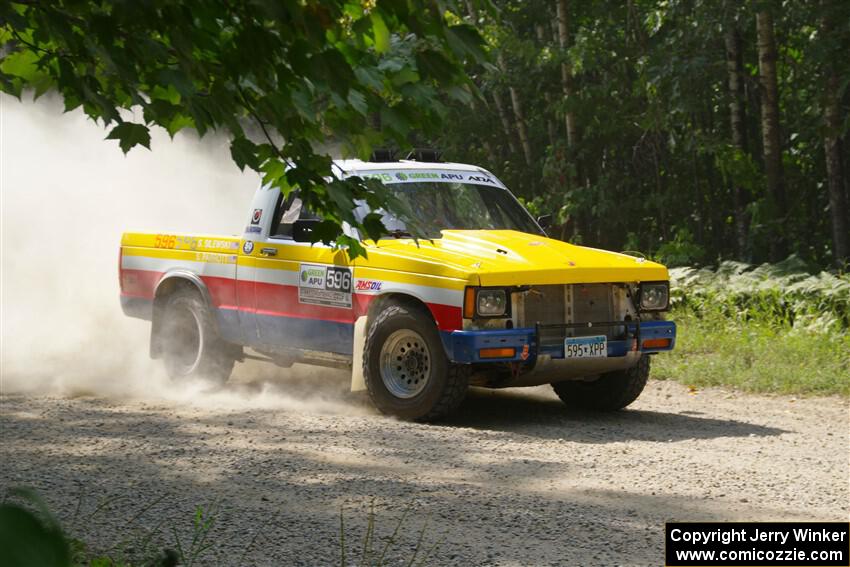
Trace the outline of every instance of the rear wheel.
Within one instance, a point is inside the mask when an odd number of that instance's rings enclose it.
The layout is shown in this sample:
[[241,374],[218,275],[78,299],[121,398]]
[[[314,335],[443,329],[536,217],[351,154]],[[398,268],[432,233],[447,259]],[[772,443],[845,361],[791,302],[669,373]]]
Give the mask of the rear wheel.
[[418,308],[395,304],[389,304],[376,316],[369,329],[364,348],[364,376],[370,399],[381,412],[404,419],[420,421],[432,421],[444,416],[457,408],[465,396],[468,389],[469,374],[466,366],[452,364],[446,357],[438,331],[429,314]]
[[164,310],[160,336],[163,358],[167,373],[173,379],[202,378],[222,385],[229,378],[235,362],[235,358],[232,353],[233,348],[219,337],[212,320],[212,312],[196,291],[177,291],[168,298]]
[[598,379],[591,381],[571,380],[551,384],[554,391],[567,406],[579,409],[586,409],[598,411],[614,411],[624,408],[637,399],[643,390],[648,380],[650,369],[650,356],[644,355],[639,360],[637,364],[631,368],[602,374]]

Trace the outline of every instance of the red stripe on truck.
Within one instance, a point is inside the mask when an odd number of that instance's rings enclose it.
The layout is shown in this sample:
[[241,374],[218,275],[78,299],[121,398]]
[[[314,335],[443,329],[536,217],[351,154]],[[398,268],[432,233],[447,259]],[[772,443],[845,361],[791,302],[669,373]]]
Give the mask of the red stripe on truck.
[[[210,276],[200,276],[208,289],[214,307],[276,316],[325,320],[353,324],[356,318],[367,313],[369,305],[378,295],[352,294],[352,309],[339,308],[300,303],[298,299],[298,287],[294,286],[250,281],[239,281],[229,278]],[[121,269],[121,295],[152,300],[158,283],[163,276],[163,272],[134,269]],[[462,307],[433,303],[426,303],[440,331],[449,331],[462,329]]]

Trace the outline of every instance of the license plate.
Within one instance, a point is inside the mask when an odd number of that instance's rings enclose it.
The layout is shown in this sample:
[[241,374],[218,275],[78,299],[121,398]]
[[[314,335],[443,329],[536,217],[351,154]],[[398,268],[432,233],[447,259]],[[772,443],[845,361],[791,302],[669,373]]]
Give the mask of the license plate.
[[565,358],[588,358],[607,357],[607,336],[589,336],[587,337],[569,337],[565,338]]

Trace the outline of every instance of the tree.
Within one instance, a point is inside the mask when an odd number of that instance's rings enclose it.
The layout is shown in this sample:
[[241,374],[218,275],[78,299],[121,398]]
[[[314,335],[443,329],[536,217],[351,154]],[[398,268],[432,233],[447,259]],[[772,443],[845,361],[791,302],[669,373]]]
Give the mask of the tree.
[[[526,165],[531,165],[533,159],[530,141],[528,135],[526,120],[521,100],[517,90],[508,77],[507,83],[516,127],[525,160]],[[507,67],[502,51],[498,56],[498,64],[504,75],[507,76]]]
[[[494,59],[503,56],[504,68],[475,64],[466,67],[490,103],[473,114],[462,103],[450,103],[450,119],[444,123],[439,142],[451,159],[490,166],[535,214],[554,214],[561,237],[600,247],[636,250],[676,262],[711,263],[733,258],[759,263],[794,253],[814,269],[827,267],[841,257],[841,237],[848,234],[848,190],[850,82],[850,3],[840,0],[809,2],[743,2],[636,0],[603,3],[587,0],[492,0],[497,11],[479,11],[476,22]],[[512,87],[524,111],[525,135],[536,160],[527,165],[507,87]],[[492,159],[484,152],[485,142],[496,151]],[[822,30],[824,16],[832,27]],[[565,98],[564,76],[570,89]],[[567,128],[570,115],[575,126]]]
[[[741,38],[736,21],[732,20],[728,24],[725,32],[726,64],[728,79],[729,103],[729,115],[732,143],[736,151],[742,156],[746,155],[747,149],[746,114],[744,91],[744,75]],[[745,189],[739,180],[733,180],[734,219],[737,254],[739,259],[744,260],[748,259],[747,217],[746,206],[748,199]]]
[[[342,233],[343,222],[374,239],[386,231],[376,213],[359,220],[353,213],[355,201],[365,201],[374,209],[387,205],[403,214],[403,207],[377,182],[336,177],[330,156],[314,148],[332,137],[341,142],[347,155],[367,158],[375,145],[392,142],[405,147],[412,133],[434,133],[446,114],[446,99],[468,103],[475,90],[464,72],[463,63],[486,58],[478,31],[452,14],[453,4],[435,0],[424,7],[401,1],[362,2],[337,0],[284,3],[268,0],[249,3],[193,0],[138,2],[20,2],[0,3],[0,42],[4,56],[0,69],[0,89],[19,97],[29,87],[38,95],[55,88],[63,96],[67,111],[80,106],[92,118],[111,128],[107,138],[117,140],[125,153],[137,145],[150,146],[150,127],[164,127],[172,136],[184,128],[195,128],[200,135],[215,129],[230,133],[232,158],[240,168],[250,167],[263,175],[263,181],[287,193],[298,187],[305,204],[325,218],[313,234],[317,240],[348,246],[352,256],[366,253],[358,241]],[[130,109],[141,109],[143,120],[138,123],[128,118]],[[373,126],[373,115],[380,115],[380,131]]]
[[[558,0],[557,7],[558,35],[562,58],[561,65],[561,76],[563,96],[566,103],[570,104],[573,96],[572,87],[572,70],[567,51],[570,47],[569,42],[569,9],[567,0]],[[569,148],[573,148],[577,142],[577,135],[575,117],[574,113],[568,109],[565,113],[565,122],[567,137],[567,144]]]
[[[839,93],[840,78],[837,70],[836,59],[842,55],[841,43],[827,50],[827,57],[824,66],[824,135],[823,140],[825,156],[833,246],[833,255],[835,263],[842,268],[850,259],[850,222],[848,218],[849,211],[847,202],[844,169],[842,161],[841,148],[842,143],[841,136],[842,128],[841,105]],[[824,2],[822,13],[820,29],[822,41],[832,43],[836,39],[829,2]]]
[[765,170],[770,198],[773,228],[770,232],[771,238],[771,260],[776,261],[783,259],[787,253],[786,228],[784,223],[787,212],[786,206],[785,183],[783,171],[779,111],[779,100],[777,80],[777,53],[774,34],[773,16],[769,7],[765,6],[756,15],[758,42],[759,73],[761,88],[761,123]]

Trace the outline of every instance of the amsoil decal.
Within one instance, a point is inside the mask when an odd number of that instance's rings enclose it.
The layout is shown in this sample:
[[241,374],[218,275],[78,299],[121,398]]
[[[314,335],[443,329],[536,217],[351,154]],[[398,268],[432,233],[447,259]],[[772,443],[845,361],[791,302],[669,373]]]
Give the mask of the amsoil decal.
[[356,281],[355,286],[355,290],[363,292],[376,291],[381,291],[383,282],[375,280],[365,280],[361,279]]
[[260,222],[262,215],[262,209],[254,209],[253,212],[251,222],[252,225],[258,225]]
[[352,308],[352,272],[350,268],[305,264],[300,264],[298,294],[300,303],[343,308]]

